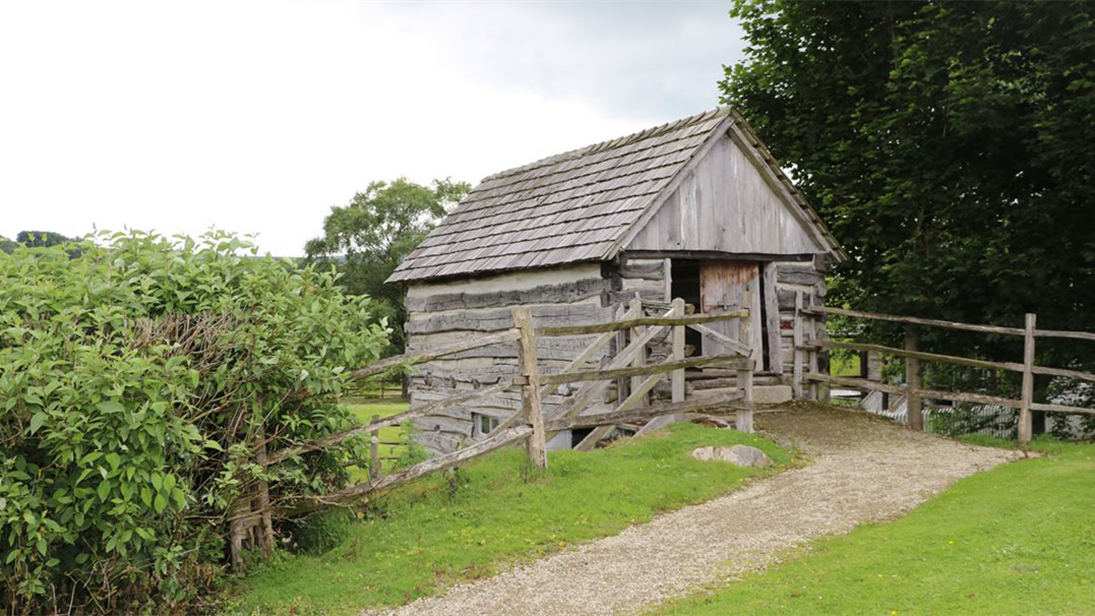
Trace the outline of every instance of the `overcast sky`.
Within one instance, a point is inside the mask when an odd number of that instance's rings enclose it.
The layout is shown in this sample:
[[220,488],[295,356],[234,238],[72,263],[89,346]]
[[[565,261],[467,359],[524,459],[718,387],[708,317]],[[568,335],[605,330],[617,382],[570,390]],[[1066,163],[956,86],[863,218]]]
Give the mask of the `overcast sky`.
[[723,65],[739,60],[744,45],[726,1],[606,2],[319,2],[268,0],[257,2],[142,2],[4,2],[0,9],[0,233],[10,238],[23,229],[45,229],[78,236],[91,230],[128,228],[197,234],[211,226],[258,235],[260,248],[278,255],[301,255],[303,242],[321,232],[323,216],[374,180],[405,176],[420,182],[446,176],[474,183],[491,172],[714,108]]

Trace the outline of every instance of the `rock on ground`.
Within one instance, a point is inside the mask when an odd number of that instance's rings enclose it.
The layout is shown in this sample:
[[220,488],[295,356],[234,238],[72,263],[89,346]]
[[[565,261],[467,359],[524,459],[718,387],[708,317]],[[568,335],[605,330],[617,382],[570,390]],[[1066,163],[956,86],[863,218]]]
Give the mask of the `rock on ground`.
[[731,447],[722,447],[708,446],[695,449],[689,454],[694,458],[705,461],[717,461],[728,462],[740,466],[760,468],[767,468],[773,464],[772,459],[758,448],[744,445],[735,445]]
[[978,447],[909,430],[861,412],[846,411],[815,404],[795,404],[788,412],[757,414],[757,426],[780,441],[794,443],[810,456],[810,465],[786,471],[728,495],[657,517],[651,522],[505,572],[483,580],[457,585],[441,596],[421,599],[392,612],[400,616],[425,615],[451,616],[488,614],[573,616],[630,613],[684,593],[696,586],[724,581],[772,565],[780,552],[817,537],[847,532],[858,524],[894,519],[944,489],[957,479],[1017,458],[1019,452]]

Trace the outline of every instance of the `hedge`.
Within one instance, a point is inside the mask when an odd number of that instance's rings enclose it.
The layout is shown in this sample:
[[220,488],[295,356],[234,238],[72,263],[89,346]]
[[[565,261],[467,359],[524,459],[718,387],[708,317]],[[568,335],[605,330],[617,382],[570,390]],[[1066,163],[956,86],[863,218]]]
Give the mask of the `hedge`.
[[278,501],[345,484],[347,464],[367,465],[360,442],[281,464],[274,476],[265,476],[248,454],[261,433],[274,444],[310,440],[349,427],[353,419],[337,401],[347,386],[347,370],[381,357],[389,331],[370,322],[370,300],[341,293],[335,274],[257,255],[249,241],[219,231],[196,239],[130,232],[98,235],[79,244],[41,248],[18,247],[0,257],[0,439],[4,459],[0,473],[0,602],[12,613],[186,611],[199,608],[198,602],[223,569],[226,556],[225,510],[241,485],[261,475],[275,481]]

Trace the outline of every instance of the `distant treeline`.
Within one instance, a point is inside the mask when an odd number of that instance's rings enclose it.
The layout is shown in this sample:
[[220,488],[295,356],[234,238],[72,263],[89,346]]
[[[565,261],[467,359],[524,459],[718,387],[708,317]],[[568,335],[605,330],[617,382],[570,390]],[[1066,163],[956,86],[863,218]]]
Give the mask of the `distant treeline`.
[[0,251],[10,254],[16,246],[21,245],[29,247],[48,247],[70,242],[78,241],[78,238],[70,238],[58,233],[47,231],[36,231],[32,230],[19,232],[14,241],[0,235]]

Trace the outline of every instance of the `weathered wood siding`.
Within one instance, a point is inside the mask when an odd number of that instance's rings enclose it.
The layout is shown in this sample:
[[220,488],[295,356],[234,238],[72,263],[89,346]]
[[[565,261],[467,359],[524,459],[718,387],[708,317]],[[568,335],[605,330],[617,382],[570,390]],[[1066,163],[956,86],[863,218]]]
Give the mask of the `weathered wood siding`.
[[[612,289],[604,301],[616,313],[627,308],[633,298],[638,297],[644,302],[644,313],[648,316],[662,315],[670,308],[671,294],[671,271],[670,260],[665,258],[642,258],[623,254],[614,262],[604,264],[604,274]],[[647,363],[659,363],[669,357],[672,352],[669,327],[655,336],[647,346]],[[652,399],[668,401],[671,397],[671,389],[668,379],[658,383],[651,393]],[[619,339],[609,345],[608,353],[614,356],[619,346]]]
[[724,136],[685,177],[681,184],[627,245],[626,250],[647,250],[714,251],[732,254],[808,254],[824,252],[814,234],[793,212],[792,208],[774,192],[758,168],[729,137]]
[[[754,315],[761,314],[761,263],[754,261],[722,260],[705,260],[700,262],[700,288],[701,304],[700,311],[705,313],[742,307],[752,310]],[[753,350],[752,358],[763,366],[763,323],[757,321],[758,326],[752,328],[751,340],[740,340],[739,335],[740,324],[738,320],[707,324],[708,328],[720,332],[732,340],[737,340],[750,346]],[[723,354],[729,351],[722,344],[708,336],[703,343],[704,354],[709,355]],[[745,292],[752,292],[752,301],[748,304],[743,304]]]
[[[512,327],[511,308],[518,306],[529,307],[536,326],[594,323],[610,320],[613,308],[603,303],[613,296],[612,280],[603,277],[601,263],[516,272],[472,279],[408,285],[406,302],[409,317],[405,327],[409,353]],[[481,348],[421,365],[410,376],[409,389],[411,408],[518,376],[517,348],[512,342]],[[514,391],[495,395],[415,421],[415,439],[433,452],[451,451],[464,442],[480,436],[471,419],[474,412],[504,420],[521,408],[520,392]],[[589,345],[597,336],[538,338],[537,353],[542,371],[547,374],[557,371]],[[570,390],[564,385],[561,392],[543,399],[544,412],[550,415],[565,399]],[[603,351],[590,364],[599,364],[605,355]]]
[[[793,373],[793,336],[795,313],[795,296],[797,292],[802,292],[805,306],[823,306],[826,293],[825,273],[829,266],[827,257],[819,255],[811,261],[775,262],[776,280],[775,286],[779,310],[781,350],[781,358],[784,368],[784,374],[788,379]],[[811,331],[804,330],[806,340],[819,339],[827,335],[824,319],[808,318],[802,320],[805,328],[815,328]],[[823,369],[827,368],[827,353],[820,353],[819,360]]]
[[[642,299],[649,315],[666,311],[672,299],[671,259],[755,261],[754,310],[764,305],[765,318],[754,327],[756,348],[766,345],[778,365],[765,364],[787,382],[792,372],[795,293],[802,291],[806,305],[821,305],[825,294],[824,272],[831,247],[822,227],[807,220],[808,206],[795,204],[768,164],[759,159],[760,149],[739,145],[744,137],[732,127],[721,135],[688,134],[705,145],[686,152],[704,152],[697,161],[679,151],[681,174],[664,186],[671,191],[658,208],[638,217],[615,218],[620,212],[597,210],[598,228],[590,230],[584,218],[555,222],[578,236],[617,225],[623,248],[610,262],[588,262],[429,282],[412,280],[407,288],[407,341],[411,353],[512,327],[511,308],[528,307],[537,326],[603,322],[611,319],[636,296]],[[477,349],[420,366],[409,380],[412,407],[511,378],[519,373],[516,345],[508,343]],[[520,394],[515,392],[496,395],[416,422],[418,440],[432,451],[449,451],[479,435],[471,414],[478,413],[504,420],[521,407]],[[555,372],[583,351],[596,336],[538,338],[537,353],[543,373]],[[519,267],[537,250],[554,250],[555,234],[525,232],[519,220],[505,222],[525,235],[504,253],[507,267]],[[438,247],[445,242],[433,236],[421,249],[422,265],[446,273],[450,256]],[[670,353],[667,334],[656,338],[649,347],[649,361],[658,362]],[[550,416],[571,391],[565,387],[543,400],[544,411]],[[460,250],[477,251],[476,228],[460,231]],[[601,252],[564,254],[567,260],[604,258]],[[807,319],[804,324],[818,329],[807,334],[807,340],[824,335],[824,325]],[[619,347],[619,340],[590,361],[599,364]],[[564,207],[558,204],[542,216],[557,217]],[[463,224],[462,214],[450,216],[451,224]],[[654,393],[668,395],[668,384]],[[526,198],[514,187],[513,198]]]

